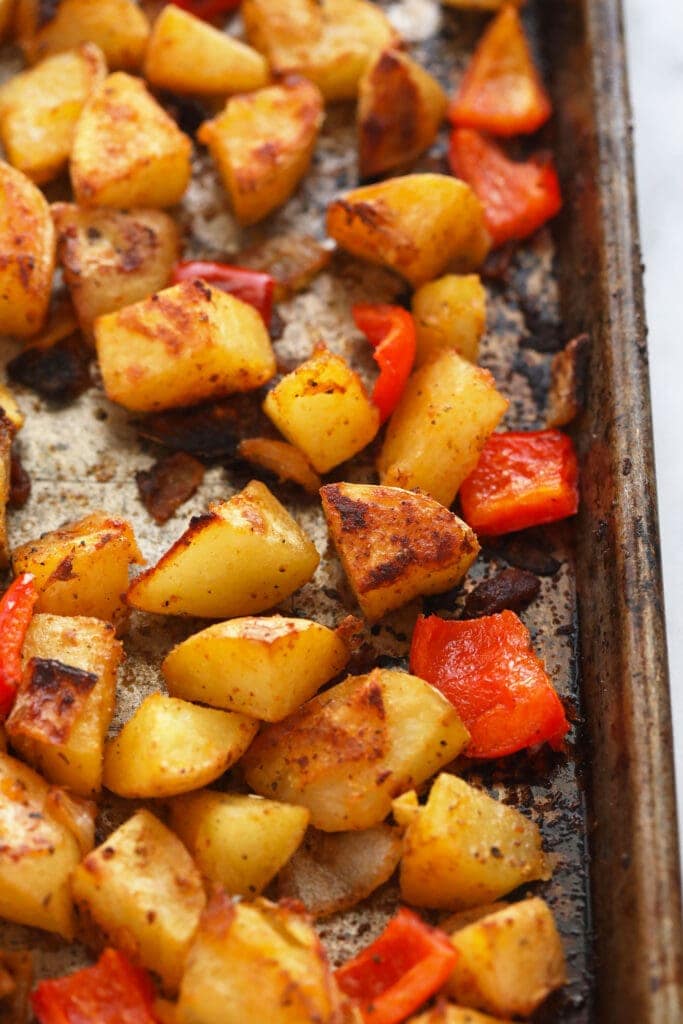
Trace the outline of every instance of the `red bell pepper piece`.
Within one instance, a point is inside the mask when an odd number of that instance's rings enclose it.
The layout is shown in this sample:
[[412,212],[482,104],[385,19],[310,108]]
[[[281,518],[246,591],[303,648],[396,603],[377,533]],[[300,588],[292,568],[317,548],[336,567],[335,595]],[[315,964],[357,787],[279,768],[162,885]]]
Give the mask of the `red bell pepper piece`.
[[534,157],[524,162],[510,160],[499,146],[474,131],[456,128],[450,136],[449,161],[453,174],[470,184],[483,206],[485,223],[495,247],[511,240],[527,238],[559,212],[562,202],[558,176],[551,158]]
[[231,294],[256,308],[263,318],[267,328],[270,324],[272,314],[275,279],[269,274],[218,262],[197,260],[176,263],[172,272],[172,283],[176,284],[189,280],[201,279],[221,290]]
[[124,955],[108,947],[95,965],[60,978],[41,982],[31,996],[32,1009],[40,1024],[159,1024],[153,1011],[154,991],[148,975],[130,963]]
[[416,343],[415,327],[412,315],[401,307],[384,304],[362,304],[354,305],[352,312],[356,325],[366,336],[374,349],[373,357],[380,368],[380,374],[375,384],[372,400],[379,409],[382,423],[390,416],[400,399],[415,361]]
[[457,953],[446,934],[427,925],[412,911],[402,907],[376,941],[336,972],[336,979],[341,990],[358,1002],[365,1024],[398,1024],[415,1011],[443,985],[450,975],[457,960]]
[[176,5],[199,18],[205,20],[212,21],[221,16],[229,13],[235,10],[240,6],[241,0],[174,0]]
[[509,136],[536,131],[550,116],[552,107],[533,62],[517,9],[510,5],[503,7],[481,38],[459,88],[449,107],[448,116],[454,125],[482,130],[496,135]]
[[459,494],[464,518],[476,533],[493,536],[559,520],[576,513],[579,501],[578,484],[578,463],[573,444],[569,437],[556,429],[534,432],[511,432],[494,434],[489,437],[474,470],[461,486]]
[[479,758],[498,758],[546,741],[557,747],[569,728],[563,706],[539,658],[532,649],[529,632],[514,612],[505,612],[472,620],[444,620],[436,616],[418,618],[413,636],[410,655],[410,671],[433,685],[452,703],[471,734],[471,740],[466,752],[469,756]]
[[24,640],[38,595],[35,587],[33,574],[25,573],[15,579],[0,601],[0,718],[6,717],[11,710],[22,674],[22,666],[21,653]]

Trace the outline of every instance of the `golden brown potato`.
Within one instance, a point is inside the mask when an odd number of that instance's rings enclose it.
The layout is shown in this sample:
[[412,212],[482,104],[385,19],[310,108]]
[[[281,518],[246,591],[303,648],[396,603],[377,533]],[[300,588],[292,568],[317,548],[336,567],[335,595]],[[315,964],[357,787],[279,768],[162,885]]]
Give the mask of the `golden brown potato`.
[[135,0],[50,0],[49,5],[42,0],[17,0],[15,22],[17,38],[28,60],[32,63],[49,55],[71,49],[85,42],[96,43],[104,53],[109,67],[133,69],[140,66],[149,34],[149,23]]
[[15,432],[22,428],[24,421],[24,417],[12,392],[5,384],[0,383],[0,408],[2,415],[9,420]]
[[119,630],[126,625],[128,612],[125,602],[129,565],[143,561],[131,527],[127,521],[98,511],[16,548],[12,555],[12,565],[15,576],[25,572],[33,573],[39,594],[35,610],[58,615],[85,615],[112,622]]
[[429,497],[392,487],[341,483],[324,486],[321,490],[323,509],[331,536],[363,614],[372,622],[418,596],[443,592],[458,584],[478,554],[479,546],[476,536],[466,524]]
[[527,899],[498,911],[452,934],[452,942],[458,954],[456,965],[446,987],[447,993],[460,1004],[507,1017],[529,1017],[551,992],[566,983],[566,972],[563,948],[551,910],[541,898]]
[[114,712],[117,670],[123,655],[122,646],[115,638],[113,625],[91,618],[38,614],[33,617],[23,647],[24,674],[13,709],[7,721],[7,733],[13,748],[51,782],[68,787],[74,793],[84,796],[96,794],[101,788],[104,742]]
[[159,210],[137,210],[129,212],[105,209],[82,209],[71,203],[56,203],[51,208],[57,234],[57,253],[81,329],[90,336],[96,317],[133,304],[166,287],[174,264],[179,257],[180,247],[178,228],[171,216]]
[[87,855],[93,848],[95,844],[95,824],[98,810],[97,805],[94,801],[79,797],[64,789],[51,787],[46,803],[49,813],[69,830],[76,840],[81,857]]
[[110,399],[133,411],[151,411],[195,404],[208,399],[257,388],[272,378],[277,367],[269,336],[260,315],[253,306],[200,280],[191,280],[168,288],[124,309],[100,317],[95,324],[95,340],[105,391]]
[[200,788],[217,779],[242,756],[258,730],[258,721],[244,715],[196,706],[189,702],[154,693],[146,697],[118,735],[105,745],[103,780],[106,787],[120,796],[135,798],[170,797]]
[[436,79],[406,54],[396,49],[386,49],[373,58],[360,82],[357,118],[359,142],[359,168],[361,177],[374,177],[415,159],[434,142],[440,125],[445,115],[448,101],[445,93]]
[[473,365],[452,349],[444,349],[437,357],[413,373],[391,418],[378,460],[380,483],[410,489],[419,488],[447,507],[451,505],[462,482],[474,469],[487,439],[501,420],[509,404],[498,390],[490,372]]
[[314,698],[283,722],[263,728],[243,760],[247,782],[259,794],[310,808],[312,826],[329,832],[367,829],[381,822],[388,814],[393,797],[410,786],[419,785],[460,753],[468,741],[468,734],[451,704],[435,689],[418,678],[398,671],[377,669],[368,675],[349,678]]
[[450,176],[426,173],[403,176],[353,190],[329,205],[327,216],[327,233],[352,254],[370,262],[386,266],[400,274],[416,287],[438,276],[449,268],[464,272],[477,269],[486,257],[490,243],[484,224],[481,203],[468,185]]
[[397,821],[406,827],[400,877],[402,899],[415,906],[446,909],[459,909],[489,902],[528,882],[549,878],[551,874],[549,863],[542,849],[540,833],[537,826],[514,808],[492,798],[453,775],[441,774],[433,785],[426,806],[419,806],[413,792],[394,800],[393,811]]
[[289,199],[308,169],[323,118],[323,100],[316,86],[305,79],[295,78],[254,92],[229,99],[223,112],[200,127],[197,138],[209,148],[230,198],[237,220],[244,226],[261,220]]
[[445,1003],[439,1002],[435,1007],[418,1016],[410,1018],[407,1024],[512,1024],[512,1021],[506,1021],[483,1014],[473,1010]]
[[170,693],[175,696],[250,715],[264,721],[279,721],[295,710],[345,667],[350,651],[335,631],[310,620],[273,616],[238,618],[211,626],[181,643],[164,660],[162,668]]
[[413,294],[412,305],[416,334],[416,365],[420,366],[436,356],[444,348],[453,349],[472,363],[477,363],[480,341],[486,326],[486,292],[478,275],[458,275],[450,274],[423,285]]
[[2,257],[0,264],[0,334],[9,334],[24,337],[37,333],[45,320],[50,299],[55,260],[55,232],[47,202],[38,188],[23,174],[0,160],[0,250]]
[[199,872],[181,841],[153,815],[145,810],[139,810],[78,865],[72,875],[72,892],[85,931],[96,928],[108,943],[121,950],[135,962],[159,975],[166,990],[173,993],[180,983],[185,958],[205,904],[205,894]]
[[79,205],[123,208],[171,206],[179,202],[190,180],[191,142],[150,94],[143,81],[122,72],[114,72],[91,94],[76,125],[71,158],[71,179],[76,201]]
[[289,481],[299,484],[310,494],[317,494],[322,482],[311,466],[305,455],[297,448],[285,442],[265,437],[257,437],[243,440],[238,444],[237,453],[241,458],[276,475],[280,481]]
[[128,601],[132,606],[161,614],[190,615],[221,619],[264,611],[284,600],[312,577],[320,559],[312,542],[263,483],[252,481],[244,490],[227,501],[211,503],[207,513],[192,520],[182,537],[165,553],[157,564],[135,579],[128,592]]
[[173,4],[165,4],[154,24],[145,55],[144,76],[155,88],[167,89],[180,94],[186,93],[204,96],[225,95],[252,91],[266,86],[270,78],[268,64],[260,53],[236,39]]

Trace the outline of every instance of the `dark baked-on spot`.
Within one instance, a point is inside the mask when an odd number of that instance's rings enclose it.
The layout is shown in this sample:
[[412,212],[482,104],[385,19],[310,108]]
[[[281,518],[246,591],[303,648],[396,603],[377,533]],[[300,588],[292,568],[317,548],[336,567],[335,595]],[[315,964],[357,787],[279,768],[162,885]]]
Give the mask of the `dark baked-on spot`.
[[466,598],[462,618],[475,618],[495,614],[507,609],[515,611],[522,611],[537,597],[540,590],[540,580],[531,572],[517,568],[509,568],[502,571],[495,576],[480,583]]

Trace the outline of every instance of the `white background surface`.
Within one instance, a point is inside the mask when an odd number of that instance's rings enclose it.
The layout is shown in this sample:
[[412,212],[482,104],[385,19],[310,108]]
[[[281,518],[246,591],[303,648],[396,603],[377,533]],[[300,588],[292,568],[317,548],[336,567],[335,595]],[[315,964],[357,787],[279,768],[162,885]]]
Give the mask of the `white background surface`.
[[680,0],[624,0],[632,103],[634,110],[637,184],[644,263],[656,458],[676,752],[679,822],[683,822],[683,430],[679,416],[683,417],[683,5]]

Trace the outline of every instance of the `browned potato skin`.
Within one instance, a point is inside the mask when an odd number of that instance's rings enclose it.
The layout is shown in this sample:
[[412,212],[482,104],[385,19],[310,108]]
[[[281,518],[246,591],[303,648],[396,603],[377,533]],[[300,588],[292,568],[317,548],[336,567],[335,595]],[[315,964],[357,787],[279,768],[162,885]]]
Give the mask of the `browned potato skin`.
[[15,22],[16,36],[29,62],[33,63],[49,54],[61,52],[85,42],[95,42],[103,51],[111,68],[135,69],[140,66],[149,33],[149,23],[135,0],[52,0],[47,4],[42,0],[17,0]]

